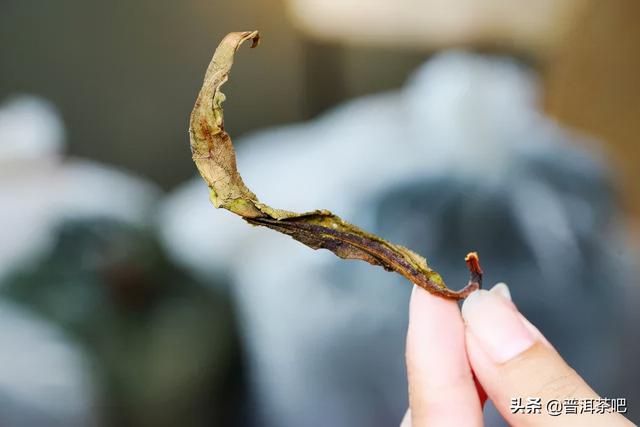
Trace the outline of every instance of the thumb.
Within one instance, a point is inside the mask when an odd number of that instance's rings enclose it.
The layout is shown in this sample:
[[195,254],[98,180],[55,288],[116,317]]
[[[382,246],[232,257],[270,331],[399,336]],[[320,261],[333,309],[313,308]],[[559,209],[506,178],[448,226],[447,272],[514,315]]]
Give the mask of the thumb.
[[[477,378],[500,413],[510,425],[519,426],[545,425],[582,426],[624,426],[632,424],[605,404],[581,377],[568,365],[535,327],[522,316],[511,301],[508,286],[499,283],[490,291],[483,290],[475,292],[466,299],[462,308],[462,314],[466,324],[465,340],[470,364]],[[584,410],[584,405],[594,405],[594,410]]]

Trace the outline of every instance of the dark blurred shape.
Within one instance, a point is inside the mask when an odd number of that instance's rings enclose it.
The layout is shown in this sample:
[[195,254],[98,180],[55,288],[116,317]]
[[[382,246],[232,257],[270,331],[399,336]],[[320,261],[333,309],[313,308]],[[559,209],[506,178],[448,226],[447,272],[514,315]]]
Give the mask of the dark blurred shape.
[[0,288],[1,295],[26,307],[59,326],[84,348],[91,360],[101,397],[98,402],[99,414],[108,426],[238,425],[241,415],[238,404],[242,384],[239,351],[235,336],[235,324],[229,301],[224,292],[203,286],[167,260],[150,231],[104,218],[65,221],[57,230],[53,248],[40,259],[8,277]]

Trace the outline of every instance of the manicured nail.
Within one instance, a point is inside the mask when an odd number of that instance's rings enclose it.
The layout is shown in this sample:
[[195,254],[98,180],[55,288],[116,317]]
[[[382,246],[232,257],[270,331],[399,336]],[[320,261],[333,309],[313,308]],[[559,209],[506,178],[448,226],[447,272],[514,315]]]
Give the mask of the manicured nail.
[[462,315],[470,332],[475,336],[491,359],[498,363],[504,363],[531,347],[535,341],[535,337],[524,324],[510,300],[510,293],[506,285],[500,284],[498,288],[490,291],[480,290],[473,293],[464,301],[462,308]]

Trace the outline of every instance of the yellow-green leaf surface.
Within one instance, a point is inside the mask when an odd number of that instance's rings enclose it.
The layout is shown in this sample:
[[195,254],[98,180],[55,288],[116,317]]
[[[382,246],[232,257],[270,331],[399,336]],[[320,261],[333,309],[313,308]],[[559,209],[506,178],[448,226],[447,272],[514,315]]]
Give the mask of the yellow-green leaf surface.
[[296,213],[274,208],[260,202],[254,193],[246,187],[237,169],[235,152],[230,137],[225,131],[222,104],[226,97],[219,89],[228,79],[235,53],[243,42],[250,40],[255,48],[260,40],[258,31],[229,33],[222,41],[216,50],[207,70],[202,88],[198,96],[190,118],[190,140],[192,156],[198,170],[210,189],[210,197],[215,207],[226,209],[242,217],[250,224],[264,226],[288,235],[313,249],[325,248],[345,259],[359,259],[401,274],[413,283],[432,293],[448,298],[458,299],[463,298],[481,286],[482,271],[475,253],[470,253],[466,259],[471,275],[469,282],[462,290],[455,291],[448,288],[439,274],[430,268],[423,257],[404,247],[390,243],[343,220],[326,209],[303,213]]

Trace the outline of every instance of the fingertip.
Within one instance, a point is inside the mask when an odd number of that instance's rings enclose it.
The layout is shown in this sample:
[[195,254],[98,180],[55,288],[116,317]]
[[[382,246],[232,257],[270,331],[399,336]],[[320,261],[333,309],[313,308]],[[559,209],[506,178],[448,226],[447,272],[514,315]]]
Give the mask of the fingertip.
[[411,358],[414,354],[418,357],[418,364],[423,365],[432,360],[439,361],[442,351],[438,351],[439,347],[445,351],[459,351],[461,346],[464,346],[464,328],[458,306],[456,301],[436,296],[414,285],[411,296],[409,315],[409,325],[407,335],[407,357]]
[[536,338],[522,321],[517,310],[509,298],[510,294],[506,285],[502,284],[490,291],[482,290],[473,293],[464,301],[462,309],[462,315],[466,322],[468,330],[475,336],[485,352],[497,363],[503,363],[515,357],[529,348],[535,343]]
[[[536,327],[531,324],[517,309],[505,292],[505,287],[500,285],[490,291],[479,291],[469,296],[462,306],[462,314],[466,322],[465,340],[468,357],[473,370],[482,386],[502,416],[512,425],[529,425],[532,419],[526,414],[513,412],[509,404],[513,398],[532,396],[543,402],[554,400],[561,400],[569,396],[575,396],[586,399],[598,397],[585,381],[571,368],[553,348]],[[558,419],[547,417],[544,413],[535,418],[543,423]],[[575,416],[576,425],[585,425],[585,418]]]
[[[464,327],[457,302],[453,300],[432,295],[420,288],[414,287],[411,298],[406,358],[412,416],[414,424],[438,426],[443,425],[479,425],[482,415],[480,402],[466,354],[464,339]],[[465,410],[460,410],[458,403],[462,400],[469,403]]]
[[458,320],[460,316],[458,306],[455,300],[449,299],[434,295],[415,285],[412,290],[410,301],[410,321],[419,321],[423,319],[427,319],[431,320],[435,317],[444,316],[452,321]]

